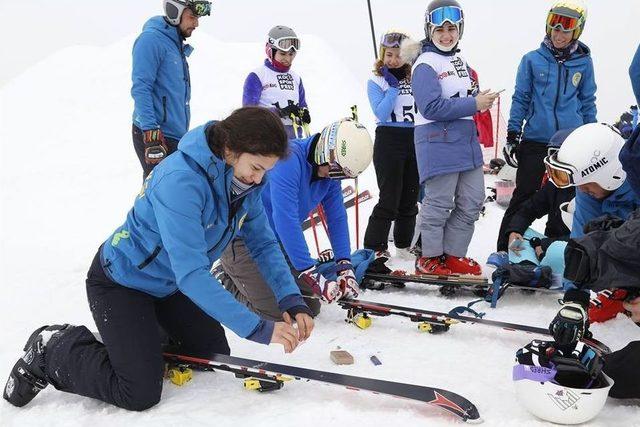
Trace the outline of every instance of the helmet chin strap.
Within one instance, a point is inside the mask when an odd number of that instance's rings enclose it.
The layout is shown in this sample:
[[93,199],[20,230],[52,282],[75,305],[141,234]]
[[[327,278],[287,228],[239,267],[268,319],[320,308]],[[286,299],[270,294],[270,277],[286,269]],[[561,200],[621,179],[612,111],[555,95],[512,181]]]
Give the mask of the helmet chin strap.
[[457,45],[457,43],[454,45],[449,46],[447,47],[440,44],[434,40],[432,39],[433,44],[440,50],[444,52],[449,52],[453,50]]

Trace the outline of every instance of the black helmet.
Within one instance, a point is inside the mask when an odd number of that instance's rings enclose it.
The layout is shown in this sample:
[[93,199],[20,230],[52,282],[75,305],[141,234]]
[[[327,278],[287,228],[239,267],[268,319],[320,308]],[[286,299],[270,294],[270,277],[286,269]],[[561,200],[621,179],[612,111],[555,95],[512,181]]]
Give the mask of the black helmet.
[[425,13],[425,27],[424,25],[426,39],[430,41],[432,29],[443,25],[446,21],[458,26],[460,39],[462,37],[464,26],[464,16],[462,8],[458,1],[454,0],[432,0],[429,4]]

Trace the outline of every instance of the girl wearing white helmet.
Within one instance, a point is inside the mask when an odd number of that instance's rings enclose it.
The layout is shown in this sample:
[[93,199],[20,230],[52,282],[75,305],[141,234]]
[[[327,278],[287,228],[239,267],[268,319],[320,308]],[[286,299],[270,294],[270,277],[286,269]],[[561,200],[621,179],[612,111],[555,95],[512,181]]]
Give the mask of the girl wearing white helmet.
[[[478,111],[489,109],[498,95],[487,91],[478,93],[473,87],[466,61],[459,53],[458,46],[465,24],[463,11],[459,3],[453,0],[434,0],[429,4],[425,18],[425,39],[422,45],[421,53],[413,65],[411,84],[418,111],[415,116],[415,148],[420,182],[424,187],[425,192],[420,213],[420,223],[422,246],[422,256],[416,262],[416,274],[448,275],[452,274],[478,276],[482,274],[480,266],[466,254],[485,197],[484,193],[483,160],[473,116]],[[410,55],[408,46],[404,50]]]
[[300,48],[300,41],[293,29],[279,24],[269,31],[265,48],[267,58],[262,66],[249,73],[244,83],[242,106],[256,105],[271,109],[281,117],[290,138],[299,138],[301,134],[296,135],[294,131],[294,121],[299,125],[308,125],[311,121],[306,99],[304,87],[300,76],[290,69]]
[[552,136],[561,129],[574,128],[584,124],[596,122],[596,88],[593,64],[589,48],[579,40],[587,21],[587,9],[581,0],[561,0],[553,3],[546,16],[545,36],[539,48],[524,55],[518,68],[507,130],[507,143],[503,150],[504,158],[510,166],[517,167],[516,186],[512,198],[503,218],[498,236],[497,247],[499,251],[507,251],[509,233],[505,230],[518,207],[540,188],[544,172],[543,160],[547,153],[547,146]]
[[377,259],[384,263],[390,255],[387,250],[389,230],[393,221],[394,243],[396,247],[396,255],[411,260],[416,259],[409,251],[414,232],[419,190],[419,183],[414,144],[414,130],[415,104],[411,88],[411,66],[400,57],[400,44],[409,37],[403,32],[391,30],[382,35],[379,47],[379,58],[374,65],[373,76],[368,80],[367,87],[368,98],[377,122],[373,159],[379,191],[379,200],[370,216],[364,238],[364,247],[376,251]]
[[[316,297],[304,299],[315,316],[320,310],[320,301],[331,303],[343,297],[357,298],[359,289],[356,271],[360,277],[357,261],[352,263],[348,223],[343,200],[340,179],[355,178],[368,167],[372,159],[373,149],[370,136],[366,128],[353,120],[341,120],[328,125],[322,132],[303,139],[289,140],[290,154],[288,158],[278,162],[268,175],[268,180],[262,198],[270,224],[286,256],[303,295]],[[221,269],[214,273],[219,275],[227,288],[263,318],[277,320],[282,319],[282,314],[272,290],[265,280],[265,276],[241,239],[235,239],[222,257]],[[319,259],[312,257],[301,226],[311,211],[320,205],[324,209],[332,251],[323,251]],[[334,261],[328,272],[323,270],[325,261]]]

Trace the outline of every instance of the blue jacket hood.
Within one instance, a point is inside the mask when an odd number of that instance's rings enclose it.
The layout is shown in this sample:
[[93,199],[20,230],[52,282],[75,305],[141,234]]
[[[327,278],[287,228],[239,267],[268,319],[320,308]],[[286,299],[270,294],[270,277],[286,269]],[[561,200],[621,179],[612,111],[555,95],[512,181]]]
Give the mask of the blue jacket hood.
[[143,32],[151,30],[160,32],[168,37],[174,41],[178,46],[181,45],[184,39],[182,37],[179,32],[179,28],[168,23],[163,16],[155,16],[146,21],[146,22],[143,26]]

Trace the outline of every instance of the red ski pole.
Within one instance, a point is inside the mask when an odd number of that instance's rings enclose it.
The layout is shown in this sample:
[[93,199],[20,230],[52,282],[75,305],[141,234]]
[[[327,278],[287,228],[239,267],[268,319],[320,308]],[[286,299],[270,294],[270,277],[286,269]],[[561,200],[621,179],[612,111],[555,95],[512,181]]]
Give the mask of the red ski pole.
[[359,196],[358,183],[358,179],[356,176],[355,181],[355,227],[356,249],[359,249]]
[[319,256],[320,252],[319,244],[316,227],[316,224],[314,216],[314,211],[312,211],[309,217],[315,242],[316,247],[318,256]]

